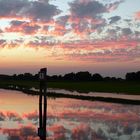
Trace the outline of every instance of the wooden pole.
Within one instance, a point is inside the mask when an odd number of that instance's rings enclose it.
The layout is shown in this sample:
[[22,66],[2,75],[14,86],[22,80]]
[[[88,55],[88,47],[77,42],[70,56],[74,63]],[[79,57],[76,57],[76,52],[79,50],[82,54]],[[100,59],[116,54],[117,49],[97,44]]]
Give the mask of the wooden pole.
[[[44,68],[42,69],[41,69],[39,73],[40,84],[40,88],[39,103],[39,121],[38,136],[39,136],[41,140],[46,140],[46,128],[47,112],[47,98],[46,94],[47,94],[46,77],[47,70],[48,69]],[[42,102],[44,96],[44,101],[43,104],[44,102],[43,106],[44,105],[42,108]]]
[[42,128],[42,95],[39,95],[39,128]]

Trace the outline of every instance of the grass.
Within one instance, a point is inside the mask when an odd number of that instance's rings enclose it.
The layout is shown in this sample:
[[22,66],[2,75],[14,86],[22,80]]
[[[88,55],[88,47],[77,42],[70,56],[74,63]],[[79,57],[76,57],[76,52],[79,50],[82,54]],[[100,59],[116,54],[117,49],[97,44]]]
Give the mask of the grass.
[[74,83],[70,82],[71,83],[67,82],[50,82],[52,83],[48,83],[48,87],[59,88],[63,88],[69,90],[75,90],[81,92],[91,92],[89,91],[96,92],[104,92],[119,93],[136,94],[140,94],[140,83],[134,82],[72,82]]
[[[140,94],[140,83],[138,82],[128,82],[124,81],[120,82],[107,82],[101,81],[103,82],[48,82],[47,84],[48,88],[56,88],[76,91],[83,92],[103,92],[118,93],[135,94]],[[8,80],[6,81],[0,81],[0,87],[6,87],[10,85],[21,86],[19,87],[30,88],[32,87],[39,88],[39,81],[18,81]]]

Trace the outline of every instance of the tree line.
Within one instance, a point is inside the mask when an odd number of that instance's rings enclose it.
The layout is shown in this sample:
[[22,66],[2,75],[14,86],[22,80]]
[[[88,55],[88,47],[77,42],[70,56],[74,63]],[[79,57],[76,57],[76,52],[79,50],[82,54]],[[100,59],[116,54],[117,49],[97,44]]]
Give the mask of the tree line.
[[[140,71],[136,72],[126,73],[125,77],[124,79],[120,78],[112,77],[104,77],[100,74],[98,73],[92,74],[87,71],[82,71],[80,72],[75,73],[71,72],[73,73],[68,73],[64,75],[53,75],[51,76],[47,75],[46,79],[49,81],[125,81],[123,80],[128,81],[140,81]],[[37,74],[34,75],[30,73],[26,73],[22,74],[15,74],[11,76],[9,75],[0,75],[0,80],[33,80],[31,81],[37,80],[39,79],[39,75]]]

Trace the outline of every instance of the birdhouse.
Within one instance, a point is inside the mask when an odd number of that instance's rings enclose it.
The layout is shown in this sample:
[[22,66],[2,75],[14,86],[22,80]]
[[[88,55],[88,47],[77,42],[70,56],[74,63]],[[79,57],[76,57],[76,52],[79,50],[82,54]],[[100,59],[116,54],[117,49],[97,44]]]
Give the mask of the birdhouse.
[[39,76],[39,80],[43,81],[46,80],[46,76],[47,70],[46,68],[42,68],[41,70],[40,68]]

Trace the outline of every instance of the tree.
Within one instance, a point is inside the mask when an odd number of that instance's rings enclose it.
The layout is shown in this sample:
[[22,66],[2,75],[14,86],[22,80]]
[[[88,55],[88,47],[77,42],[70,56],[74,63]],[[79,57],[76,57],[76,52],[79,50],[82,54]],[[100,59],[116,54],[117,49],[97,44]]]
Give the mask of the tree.
[[63,78],[65,80],[71,81],[75,81],[75,77],[76,77],[75,73],[67,73],[69,74],[65,74]]
[[103,77],[99,74],[97,73],[92,75],[92,80],[95,81],[102,81],[103,79]]
[[87,71],[83,72],[80,72],[76,73],[76,80],[81,81],[90,81],[91,79],[91,74]]
[[135,72],[130,72],[132,73],[127,73],[126,76],[126,80],[129,81],[134,81],[138,78],[137,77]]

